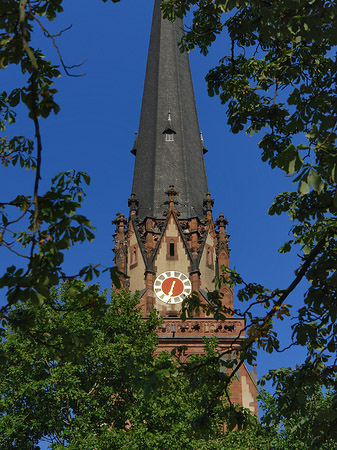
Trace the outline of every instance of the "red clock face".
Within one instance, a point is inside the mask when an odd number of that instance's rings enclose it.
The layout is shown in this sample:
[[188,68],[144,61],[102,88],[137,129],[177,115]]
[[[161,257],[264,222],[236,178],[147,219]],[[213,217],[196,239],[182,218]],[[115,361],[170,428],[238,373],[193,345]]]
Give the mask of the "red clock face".
[[163,281],[161,288],[164,293],[168,296],[172,297],[176,297],[182,294],[184,290],[184,286],[183,282],[179,279],[175,277],[170,277]]
[[167,271],[160,274],[156,279],[154,283],[154,290],[158,299],[164,303],[173,304],[177,304],[182,302],[186,296],[190,295],[192,290],[191,282],[188,277],[184,274],[180,272],[176,271]]

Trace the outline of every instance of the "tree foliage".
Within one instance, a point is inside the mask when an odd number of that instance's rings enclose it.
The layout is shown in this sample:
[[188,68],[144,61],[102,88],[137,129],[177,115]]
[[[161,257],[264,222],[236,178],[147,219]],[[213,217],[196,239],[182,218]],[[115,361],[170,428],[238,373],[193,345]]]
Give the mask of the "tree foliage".
[[[90,184],[90,177],[85,173],[74,170],[55,175],[49,187],[41,192],[42,163],[44,151],[42,134],[40,125],[41,121],[59,112],[60,106],[57,102],[56,80],[61,74],[59,65],[68,76],[79,76],[73,71],[79,66],[67,66],[62,59],[62,54],[57,44],[57,39],[65,29],[54,35],[48,31],[48,23],[56,18],[63,11],[62,0],[3,0],[0,5],[0,69],[4,70],[10,67],[16,68],[21,75],[22,84],[9,91],[0,91],[0,131],[8,134],[0,138],[0,161],[3,167],[15,166],[32,171],[31,192],[23,192],[13,198],[1,198],[0,203],[0,246],[10,252],[16,263],[8,267],[1,266],[0,284],[3,294],[1,311],[2,317],[6,317],[9,307],[19,301],[23,301],[33,304],[42,304],[49,297],[49,287],[57,285],[60,281],[79,276],[89,281],[100,273],[99,265],[83,267],[78,273],[67,274],[63,269],[65,252],[75,244],[94,239],[93,228],[90,221],[78,212],[84,197],[84,186]],[[34,132],[33,136],[15,135],[12,129],[18,114],[23,114],[24,107],[33,125]],[[59,61],[53,62],[45,57],[40,49],[41,41],[34,39],[36,32],[42,32],[46,39],[51,40],[59,56]],[[111,269],[112,280],[118,285],[118,277],[115,269]]]
[[[213,375],[220,374],[216,341],[205,340],[205,356],[191,358],[189,364],[195,364],[193,370],[186,370],[183,350],[174,352],[157,354],[157,338],[156,329],[160,324],[160,319],[154,312],[146,322],[137,309],[139,298],[128,293],[112,293],[111,300],[95,286],[91,287],[91,295],[83,300],[83,294],[88,292],[83,282],[73,281],[53,289],[49,302],[41,306],[19,303],[9,312],[10,320],[0,344],[0,445],[2,449],[38,450],[43,443],[54,449],[142,449],[155,450],[163,449],[218,450],[229,448],[233,450],[335,449],[336,424],[332,419],[328,428],[325,415],[332,407],[336,410],[332,391],[324,394],[318,389],[306,389],[305,406],[298,410],[265,392],[261,393],[263,420],[260,424],[250,415],[250,426],[245,429],[224,432],[221,422],[228,421],[228,405],[221,398],[213,409],[212,414],[204,415],[203,410],[224,381]],[[286,385],[292,374],[290,369],[284,372],[282,383]],[[210,358],[216,363],[209,365]]]
[[[91,296],[80,302],[87,290],[82,282],[72,281],[54,289],[48,303],[38,306],[19,303],[10,310],[9,324],[0,344],[1,365],[0,372],[0,447],[4,450],[14,449],[27,450],[38,449],[41,441],[49,443],[51,449],[119,449],[123,448],[140,449],[195,449],[207,441],[201,440],[204,429],[216,436],[220,434],[221,429],[219,425],[225,404],[219,400],[217,407],[202,428],[200,416],[206,396],[212,395],[213,389],[204,373],[204,386],[194,385],[184,371],[180,370],[179,355],[165,352],[156,356],[157,344],[156,329],[161,321],[154,312],[145,322],[137,309],[139,298],[128,293],[112,294],[111,301],[95,287],[91,287]],[[210,341],[206,347],[207,358],[214,356],[215,346]],[[200,365],[203,361],[203,357],[197,357],[191,360]]]
[[332,389],[325,392],[318,386],[311,387],[306,387],[304,391],[300,391],[300,395],[304,395],[305,401],[298,406],[298,403],[293,401],[284,402],[283,390],[289,390],[287,384],[293,382],[296,371],[285,367],[279,377],[280,380],[274,396],[264,391],[259,394],[261,403],[261,407],[264,413],[262,420],[262,426],[266,433],[270,432],[270,447],[277,450],[285,449],[289,450],[294,449],[303,449],[332,450],[337,448],[336,424],[336,413],[331,412],[336,410],[335,395]]

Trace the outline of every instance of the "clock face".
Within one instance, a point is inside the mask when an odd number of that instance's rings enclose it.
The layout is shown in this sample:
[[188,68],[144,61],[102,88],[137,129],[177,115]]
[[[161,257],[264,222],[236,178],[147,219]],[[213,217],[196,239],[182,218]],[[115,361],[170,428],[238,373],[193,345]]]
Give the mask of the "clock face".
[[192,289],[191,283],[188,277],[184,274],[180,272],[176,271],[166,271],[157,277],[154,283],[154,290],[156,295],[158,299],[166,303],[171,304],[177,304],[182,302],[186,296],[187,296],[191,293]]

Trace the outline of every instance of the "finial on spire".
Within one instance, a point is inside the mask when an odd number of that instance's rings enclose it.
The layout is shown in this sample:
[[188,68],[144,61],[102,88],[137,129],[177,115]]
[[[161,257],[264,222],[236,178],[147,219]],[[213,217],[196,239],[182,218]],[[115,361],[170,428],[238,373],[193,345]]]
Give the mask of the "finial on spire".
[[206,222],[210,222],[209,223],[213,221],[212,216],[212,208],[214,204],[214,199],[211,198],[211,196],[210,192],[207,192],[206,197],[203,201],[204,210],[206,211]]
[[169,210],[172,211],[174,210],[174,204],[178,202],[175,201],[175,197],[179,195],[179,191],[178,193],[174,188],[174,186],[172,183],[169,187],[169,188],[165,193],[169,198]]
[[127,223],[127,220],[123,214],[118,212],[116,215],[116,219],[111,222],[116,225],[116,227],[120,226]]
[[216,222],[216,225],[220,228],[225,228],[228,223],[229,223],[227,219],[225,218],[223,213],[221,213],[220,212],[219,217]]
[[136,194],[132,192],[131,195],[131,196],[128,200],[128,207],[129,205],[131,215],[133,215],[135,214],[137,210],[139,205],[139,201],[136,197]]
[[125,229],[126,223],[127,225],[127,220],[124,215],[118,212],[116,215],[116,219],[112,221],[112,225],[113,223],[116,227],[116,232],[120,235],[124,235]]
[[206,211],[211,211],[214,204],[214,199],[211,198],[211,196],[210,192],[207,192],[206,197],[203,202],[203,206],[205,207]]

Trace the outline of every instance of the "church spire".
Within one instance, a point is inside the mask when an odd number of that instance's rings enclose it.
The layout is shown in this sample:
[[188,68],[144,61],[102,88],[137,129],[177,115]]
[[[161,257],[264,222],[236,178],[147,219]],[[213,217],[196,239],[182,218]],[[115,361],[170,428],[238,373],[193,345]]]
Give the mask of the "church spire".
[[[199,128],[188,56],[180,53],[177,44],[183,33],[182,21],[171,22],[163,20],[160,7],[162,0],[154,0],[154,11],[139,130],[131,152],[136,156],[132,191],[129,201],[130,214],[127,226],[125,217],[119,213],[115,222],[116,226],[115,245],[115,263],[120,271],[126,274],[124,287],[132,292],[139,292],[139,307],[146,318],[155,307],[163,320],[158,332],[158,350],[172,351],[176,346],[185,346],[187,355],[204,353],[204,337],[216,336],[220,353],[224,352],[230,356],[244,338],[245,323],[243,318],[233,317],[233,290],[223,282],[220,287],[219,299],[229,316],[221,321],[208,315],[203,307],[187,320],[181,320],[182,303],[192,292],[206,309],[213,304],[209,292],[214,290],[213,277],[219,277],[221,265],[229,267],[229,250],[226,223],[223,213],[214,224],[212,213],[213,201],[208,190],[203,155],[207,151]],[[237,371],[237,376],[232,385],[232,400],[257,413],[255,376],[242,364]]]
[[203,206],[203,200],[208,190],[203,154],[203,144],[201,140],[192,82],[188,57],[186,53],[180,53],[177,43],[181,39],[183,32],[183,24],[180,19],[173,23],[163,18],[160,7],[161,0],[155,0],[154,10],[146,74],[138,138],[132,191],[137,197],[139,204],[137,215],[142,220],[147,217],[164,218],[164,212],[167,207],[167,197],[165,193],[170,185],[174,185],[178,192],[176,209],[180,212],[180,218],[204,217]]

